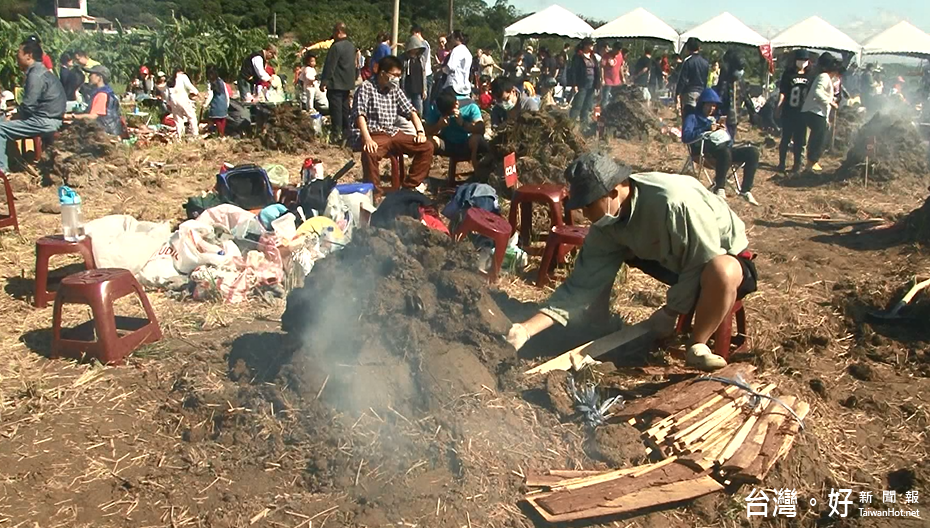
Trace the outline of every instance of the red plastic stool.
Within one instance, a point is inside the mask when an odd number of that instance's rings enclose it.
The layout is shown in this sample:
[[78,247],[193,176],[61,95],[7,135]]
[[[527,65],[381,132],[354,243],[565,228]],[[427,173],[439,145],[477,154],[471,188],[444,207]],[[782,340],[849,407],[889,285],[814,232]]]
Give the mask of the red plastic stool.
[[553,227],[546,242],[545,250],[536,283],[537,287],[543,287],[548,285],[550,281],[549,272],[555,264],[554,260],[557,256],[557,261],[563,261],[567,251],[574,247],[579,247],[583,245],[585,237],[587,236],[589,228],[585,227],[568,225],[561,225]]
[[457,167],[458,163],[471,163],[471,157],[453,157],[449,156],[449,164],[447,180],[447,185],[450,187],[454,187],[460,183],[457,180]]
[[[530,245],[532,234],[532,207],[534,203],[548,204],[550,215],[550,228],[563,225],[563,212],[562,201],[567,195],[567,188],[556,184],[544,184],[540,185],[523,185],[515,190],[510,206],[509,222],[513,230],[517,230],[517,211],[520,210],[520,243],[524,246]],[[571,225],[570,216],[567,224]]]
[[[736,300],[727,318],[714,333],[714,353],[729,361],[730,354],[744,352],[748,347],[746,314],[741,300]],[[680,335],[691,331],[694,314],[693,310],[686,315],[680,315],[677,324],[677,330]],[[736,322],[737,334],[733,335],[733,322],[734,318]],[[731,353],[731,345],[735,346]]]
[[458,240],[469,233],[475,233],[489,237],[494,241],[495,247],[494,260],[489,277],[489,283],[496,283],[502,266],[512,229],[506,220],[500,216],[477,207],[471,207],[466,212],[465,217],[454,233],[454,239]]
[[[154,312],[141,286],[129,271],[124,269],[105,268],[80,272],[64,278],[54,302],[52,357],[68,357],[80,359],[86,355],[106,364],[120,364],[126,356],[143,344],[156,342],[163,337]],[[91,306],[93,319],[71,329],[62,330],[61,325],[62,308],[64,304],[82,304]],[[131,294],[137,295],[148,318],[125,317],[114,315],[114,301]]]
[[0,214],[0,228],[12,226],[17,234],[19,234],[19,230],[18,221],[15,208],[15,200],[10,182],[6,174],[0,171],[0,179],[2,179],[5,192],[8,211],[7,214]]
[[77,254],[82,255],[87,270],[95,269],[95,263],[93,255],[91,238],[87,236],[77,242],[66,241],[62,235],[41,237],[36,243],[36,251],[35,294],[34,305],[39,308],[43,308],[56,297],[54,293],[48,290],[49,259],[54,255]]

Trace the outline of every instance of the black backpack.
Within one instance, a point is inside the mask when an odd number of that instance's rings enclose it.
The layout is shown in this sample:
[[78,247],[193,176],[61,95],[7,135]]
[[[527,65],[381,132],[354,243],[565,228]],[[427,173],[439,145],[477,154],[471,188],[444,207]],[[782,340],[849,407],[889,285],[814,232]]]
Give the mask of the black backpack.
[[244,164],[217,175],[215,190],[222,202],[230,203],[247,210],[261,209],[276,202],[273,193],[269,179],[265,170],[253,164]]
[[298,204],[302,207],[304,214],[308,218],[322,214],[326,206],[327,201],[331,193],[335,189],[337,179],[333,177],[324,177],[326,178],[314,180],[302,186],[299,191],[298,198]]

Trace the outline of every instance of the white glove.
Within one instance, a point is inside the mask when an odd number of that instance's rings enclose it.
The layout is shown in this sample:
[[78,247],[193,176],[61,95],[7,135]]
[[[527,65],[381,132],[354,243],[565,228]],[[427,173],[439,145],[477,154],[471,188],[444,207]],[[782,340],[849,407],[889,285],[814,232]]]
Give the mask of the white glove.
[[505,340],[518,351],[521,349],[530,338],[528,331],[522,324],[513,324]]
[[646,320],[642,324],[659,339],[664,339],[672,336],[676,332],[677,322],[677,316],[673,314],[664,307],[657,310]]

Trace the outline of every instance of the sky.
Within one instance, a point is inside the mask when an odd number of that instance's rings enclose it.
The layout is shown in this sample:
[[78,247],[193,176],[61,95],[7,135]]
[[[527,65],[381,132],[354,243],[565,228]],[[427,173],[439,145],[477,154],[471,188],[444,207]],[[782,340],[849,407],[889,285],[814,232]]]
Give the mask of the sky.
[[729,12],[764,36],[773,37],[780,31],[815,14],[842,30],[854,39],[861,41],[904,19],[926,32],[930,33],[930,0],[899,0],[895,1],[863,0],[782,0],[765,2],[741,0],[698,1],[694,0],[657,0],[650,2],[623,0],[607,2],[594,2],[586,0],[509,0],[521,12],[535,12],[555,3],[586,17],[608,21],[612,20],[638,7],[643,7],[680,31],[685,31],[725,11]]

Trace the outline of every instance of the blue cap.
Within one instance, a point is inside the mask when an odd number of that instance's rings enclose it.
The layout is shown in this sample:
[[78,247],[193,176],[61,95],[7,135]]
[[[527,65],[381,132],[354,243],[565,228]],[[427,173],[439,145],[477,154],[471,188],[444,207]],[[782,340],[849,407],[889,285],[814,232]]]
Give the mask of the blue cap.
[[61,186],[58,190],[60,205],[76,205],[81,204],[81,198],[74,190],[67,186]]
[[712,88],[706,88],[700,95],[698,100],[698,104],[711,103],[715,104],[719,104],[722,102],[720,97],[718,93]]

